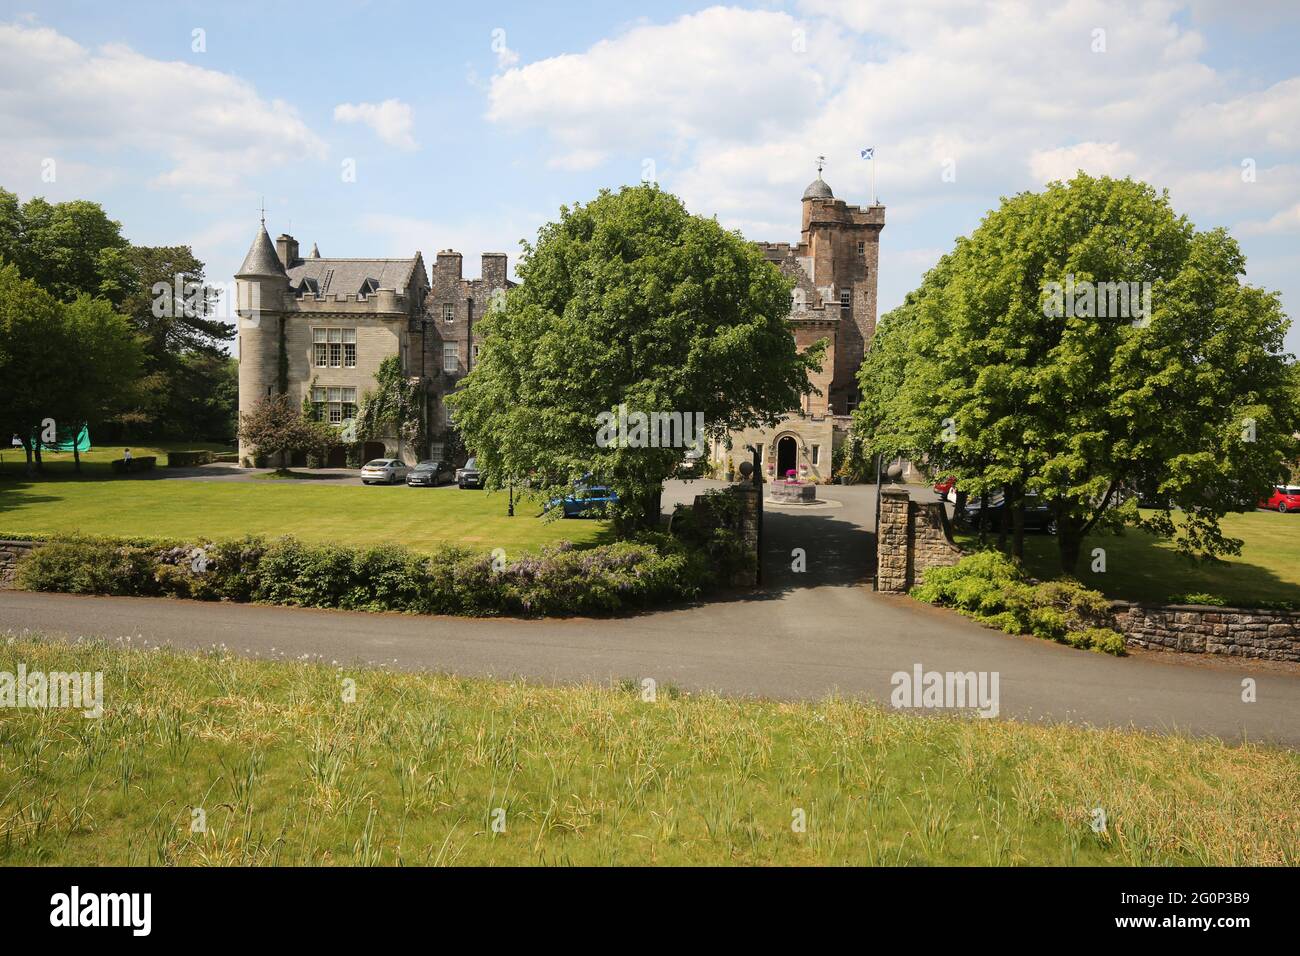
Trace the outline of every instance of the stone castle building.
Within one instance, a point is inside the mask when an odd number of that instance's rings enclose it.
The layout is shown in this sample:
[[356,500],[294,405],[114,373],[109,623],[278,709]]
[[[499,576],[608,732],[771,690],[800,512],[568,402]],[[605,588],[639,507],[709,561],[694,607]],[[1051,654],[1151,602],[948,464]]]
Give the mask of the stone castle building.
[[[282,234],[273,243],[263,223],[236,277],[239,320],[239,409],[245,414],[263,397],[283,391],[296,403],[309,402],[317,418],[337,425],[354,417],[363,393],[373,387],[381,361],[397,355],[407,376],[423,384],[431,448],[413,449],[396,436],[364,443],[361,460],[391,456],[412,462],[422,457],[443,458],[440,438],[450,425],[443,399],[475,365],[481,337],[476,328],[495,300],[509,288],[506,254],[483,253],[480,279],[464,279],[460,252],[439,251],[429,274],[420,251],[405,259],[335,259],[322,257],[316,247],[304,258],[294,237]],[[857,374],[876,325],[879,234],[884,224],[884,206],[855,207],[835,198],[819,174],[803,193],[801,237],[799,243],[757,243],[766,257],[795,282],[789,318],[799,349],[826,340],[824,364],[811,378],[819,394],[812,394],[773,428],[740,431],[712,444],[709,458],[719,478],[751,455],[746,445],[761,447],[766,478],[781,477],[791,470],[812,481],[831,480],[833,452],[848,433],[849,414],[858,402]],[[324,465],[344,466],[345,450],[339,446]],[[254,450],[240,443],[240,462],[254,463]]]
[[799,243],[757,243],[764,255],[794,281],[790,317],[797,345],[802,351],[823,338],[827,344],[822,368],[810,378],[819,393],[806,396],[802,407],[793,411],[773,428],[744,430],[712,444],[709,455],[716,473],[723,477],[742,461],[753,459],[746,446],[760,447],[765,478],[784,477],[791,469],[804,479],[823,482],[832,479],[832,455],[848,434],[851,413],[859,399],[857,374],[876,326],[879,238],[886,214],[882,205],[854,206],[836,198],[819,175],[803,192],[801,237]]
[[[236,276],[239,322],[239,412],[247,412],[263,397],[283,391],[295,402],[309,402],[317,419],[339,425],[354,417],[363,393],[375,387],[375,374],[384,359],[397,355],[407,376],[423,383],[431,448],[413,449],[395,435],[363,444],[361,458],[396,457],[411,462],[423,457],[442,458],[439,438],[449,424],[443,399],[471,369],[477,356],[476,322],[486,313],[495,296],[509,288],[506,254],[484,253],[480,279],[464,279],[460,252],[438,252],[430,280],[420,251],[405,259],[323,258],[315,246],[304,259],[294,238],[283,234],[273,243],[263,224]],[[324,464],[337,467],[346,464],[344,447],[339,446]],[[254,450],[240,443],[240,462],[253,464]]]

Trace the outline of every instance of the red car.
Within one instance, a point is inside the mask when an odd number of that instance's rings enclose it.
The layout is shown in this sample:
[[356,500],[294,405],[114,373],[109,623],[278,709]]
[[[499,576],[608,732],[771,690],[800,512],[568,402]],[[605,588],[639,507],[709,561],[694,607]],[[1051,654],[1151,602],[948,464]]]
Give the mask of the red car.
[[946,496],[949,491],[954,487],[956,480],[954,476],[948,476],[940,479],[933,485],[933,490],[941,496]]
[[1300,510],[1300,486],[1285,485],[1287,486],[1275,486],[1272,496],[1259,502],[1258,507],[1283,513]]

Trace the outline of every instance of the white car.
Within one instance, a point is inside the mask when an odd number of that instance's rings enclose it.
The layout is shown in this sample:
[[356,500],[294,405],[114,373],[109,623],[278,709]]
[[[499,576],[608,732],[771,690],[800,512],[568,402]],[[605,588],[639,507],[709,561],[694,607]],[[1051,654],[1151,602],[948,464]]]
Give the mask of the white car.
[[394,484],[405,479],[409,471],[408,466],[398,459],[375,459],[365,464],[361,470],[362,483],[367,485],[377,483]]

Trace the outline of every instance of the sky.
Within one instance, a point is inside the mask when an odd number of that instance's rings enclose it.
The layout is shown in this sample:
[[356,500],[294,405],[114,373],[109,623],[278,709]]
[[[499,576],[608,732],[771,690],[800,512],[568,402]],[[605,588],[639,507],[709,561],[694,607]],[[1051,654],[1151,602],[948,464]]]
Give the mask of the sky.
[[[466,275],[477,275],[482,251],[511,255],[564,205],[647,177],[751,240],[798,241],[801,193],[825,156],[825,178],[838,197],[859,205],[871,201],[871,167],[858,150],[875,146],[876,195],[887,208],[879,271],[881,313],[899,304],[938,257],[1008,195],[1083,171],[1144,179],[1162,190],[1200,228],[1227,226],[1248,256],[1248,281],[1281,293],[1287,314],[1300,317],[1300,3],[1281,0],[1130,2],[1075,0],[981,3],[970,0],[817,0],[713,6],[684,3],[202,3],[0,2],[0,185],[21,197],[98,200],[137,245],[191,244],[213,281],[230,282],[256,231],[262,202],[272,236],[286,231],[326,256],[402,257],[452,248],[464,253]],[[1287,336],[1290,351],[1300,353],[1299,328]]]

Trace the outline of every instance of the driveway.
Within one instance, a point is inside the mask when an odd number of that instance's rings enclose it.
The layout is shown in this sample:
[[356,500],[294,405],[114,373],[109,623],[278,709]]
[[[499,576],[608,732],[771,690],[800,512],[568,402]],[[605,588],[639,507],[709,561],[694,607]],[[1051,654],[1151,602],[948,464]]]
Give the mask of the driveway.
[[[870,487],[818,488],[835,505],[803,511],[769,509],[765,537],[765,592],[620,619],[485,620],[376,614],[134,598],[120,598],[0,591],[0,630],[33,630],[60,637],[101,636],[196,650],[223,643],[235,652],[262,657],[315,657],[344,664],[358,662],[477,676],[569,682],[653,679],[688,691],[792,699],[818,699],[834,694],[889,703],[893,674],[912,670],[998,673],[1001,718],[1126,727],[1300,746],[1300,675],[1276,667],[1145,654],[1120,659],[988,630],[950,612],[874,592],[864,583],[874,503]],[[711,483],[693,482],[667,488],[665,503],[689,499]],[[1257,702],[1242,702],[1242,679],[1255,679]],[[793,549],[804,549],[808,570],[793,570]]]

